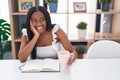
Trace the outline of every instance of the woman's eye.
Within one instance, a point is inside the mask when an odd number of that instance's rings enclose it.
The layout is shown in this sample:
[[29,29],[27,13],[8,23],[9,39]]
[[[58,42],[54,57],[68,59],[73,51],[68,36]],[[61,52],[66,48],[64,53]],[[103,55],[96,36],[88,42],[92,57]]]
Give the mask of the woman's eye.
[[30,20],[34,23],[36,23],[38,21],[34,19]]
[[34,19],[31,19],[32,23],[43,22],[46,20],[44,19],[46,18],[42,17],[38,20]]
[[43,16],[41,19],[40,17],[40,22],[46,21],[45,20],[45,18]]

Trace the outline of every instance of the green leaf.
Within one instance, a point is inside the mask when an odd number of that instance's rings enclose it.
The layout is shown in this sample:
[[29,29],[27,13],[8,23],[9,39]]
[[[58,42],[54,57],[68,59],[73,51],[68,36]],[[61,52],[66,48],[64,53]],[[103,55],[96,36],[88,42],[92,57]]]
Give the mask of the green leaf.
[[85,22],[81,22],[77,24],[79,25],[75,26],[79,29],[86,29],[87,25],[87,23]]
[[1,19],[0,20],[0,27],[2,23],[7,22],[5,20]]
[[58,2],[58,0],[46,0],[47,3],[56,2]]
[[111,0],[100,0],[100,3],[105,4],[110,4],[111,2]]
[[11,34],[10,29],[10,24],[8,23],[6,23],[8,22],[3,19],[0,19],[0,42],[5,40],[9,40],[8,39]]

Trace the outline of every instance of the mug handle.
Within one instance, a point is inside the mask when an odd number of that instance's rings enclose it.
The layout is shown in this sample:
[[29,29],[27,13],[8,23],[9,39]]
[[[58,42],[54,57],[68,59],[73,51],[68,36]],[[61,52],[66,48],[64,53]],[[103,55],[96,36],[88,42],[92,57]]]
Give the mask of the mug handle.
[[71,59],[75,58],[74,57],[74,54],[72,53],[70,53],[69,57],[73,57]]

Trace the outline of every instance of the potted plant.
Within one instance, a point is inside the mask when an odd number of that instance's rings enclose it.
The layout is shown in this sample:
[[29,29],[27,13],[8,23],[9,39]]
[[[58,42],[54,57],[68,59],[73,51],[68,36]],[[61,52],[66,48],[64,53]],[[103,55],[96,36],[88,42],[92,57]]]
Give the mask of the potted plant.
[[102,11],[109,11],[109,6],[111,2],[111,0],[100,0],[101,5],[102,4],[101,8],[102,6]]
[[50,12],[57,12],[58,2],[58,0],[46,0],[46,3],[50,4],[49,5]]
[[26,23],[24,22],[20,25],[21,29],[21,33],[27,32],[26,31]]
[[78,29],[78,34],[79,38],[85,38],[86,34],[87,23],[82,21],[83,22],[78,23],[78,25],[76,26]]
[[25,29],[24,28],[26,29],[26,23],[25,22],[21,24],[21,29]]
[[77,54],[77,58],[83,58],[84,50],[84,48],[80,46],[77,46],[75,49],[78,55]]
[[7,41],[10,35],[11,35],[10,28],[10,24],[5,21],[4,19],[0,19],[0,59],[3,59],[4,51],[4,41]]

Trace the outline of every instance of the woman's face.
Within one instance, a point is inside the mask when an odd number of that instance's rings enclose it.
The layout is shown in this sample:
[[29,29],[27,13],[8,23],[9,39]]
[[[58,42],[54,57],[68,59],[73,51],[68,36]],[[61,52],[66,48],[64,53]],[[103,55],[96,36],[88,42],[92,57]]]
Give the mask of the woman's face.
[[31,17],[31,22],[33,26],[31,27],[33,27],[39,32],[37,33],[41,33],[45,31],[46,29],[46,20],[43,13],[39,11],[38,11],[34,13],[33,13]]

